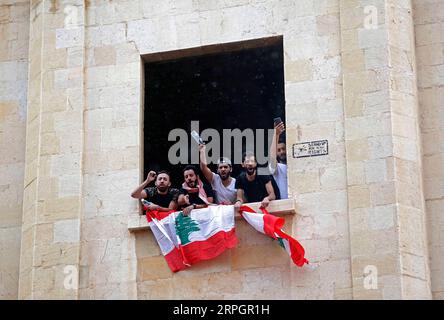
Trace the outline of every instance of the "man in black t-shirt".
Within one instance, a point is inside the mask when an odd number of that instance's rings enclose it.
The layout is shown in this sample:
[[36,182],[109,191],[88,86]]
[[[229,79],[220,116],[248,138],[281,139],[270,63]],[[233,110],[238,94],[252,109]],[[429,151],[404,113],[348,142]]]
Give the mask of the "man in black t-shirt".
[[184,182],[179,192],[179,196],[178,201],[179,207],[183,209],[183,213],[187,215],[194,209],[202,208],[214,202],[214,194],[212,188],[208,184],[204,184],[200,179],[197,173],[197,169],[193,166],[189,165],[184,168],[183,172],[184,176]]
[[266,208],[269,204],[269,202],[276,199],[276,198],[270,175],[257,175],[257,163],[253,153],[248,152],[243,155],[242,166],[245,171],[236,178],[236,183],[235,187],[237,190],[237,199],[235,203],[235,208],[237,209],[245,202],[261,202],[261,207]]
[[[171,183],[169,174],[165,171],[160,171],[157,175],[154,171],[150,171],[146,180],[130,195],[134,198],[141,199],[145,199],[152,203],[146,208],[149,210],[166,211],[177,210],[177,199],[179,190],[171,188]],[[154,181],[155,179],[155,187],[145,187],[150,183]]]

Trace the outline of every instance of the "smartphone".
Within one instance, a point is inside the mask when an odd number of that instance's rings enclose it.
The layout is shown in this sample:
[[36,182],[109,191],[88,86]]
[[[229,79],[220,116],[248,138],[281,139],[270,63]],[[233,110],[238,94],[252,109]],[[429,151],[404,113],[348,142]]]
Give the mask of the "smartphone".
[[197,132],[193,130],[191,133],[191,135],[196,142],[196,143],[201,144],[205,144],[204,142]]
[[144,207],[147,207],[152,204],[152,203],[144,199],[140,199]]
[[274,121],[274,126],[275,126],[283,121],[281,119],[280,117],[275,117],[273,121]]

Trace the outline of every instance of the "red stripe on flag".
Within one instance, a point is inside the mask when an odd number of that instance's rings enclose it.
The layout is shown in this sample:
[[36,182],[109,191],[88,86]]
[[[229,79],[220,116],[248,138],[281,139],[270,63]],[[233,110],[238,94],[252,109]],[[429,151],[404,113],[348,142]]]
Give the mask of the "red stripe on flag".
[[267,212],[263,217],[264,223],[264,232],[271,237],[275,239],[276,239],[275,232],[275,230],[280,229],[282,228],[285,222],[284,218],[275,216]]
[[166,260],[168,265],[172,272],[177,272],[183,270],[187,268],[187,265],[184,263],[183,258],[181,251],[177,248],[174,248],[174,249],[164,256]]
[[[309,263],[307,259],[305,259],[305,251],[301,244],[297,240],[285,233],[282,229],[285,222],[284,218],[278,217],[271,214],[264,208],[260,208],[263,214],[264,228],[264,232],[269,236],[275,239],[278,237],[285,239],[289,242],[290,250],[290,255],[292,260],[296,265],[300,267],[304,265],[305,263]],[[247,206],[241,206],[239,211],[240,211],[242,216],[242,211],[253,213],[258,213],[251,208]]]
[[181,247],[185,262],[189,264],[193,264],[200,261],[204,260],[208,260],[216,257],[222,253],[227,249],[234,248],[237,244],[237,239],[235,234],[235,230],[234,228],[228,232],[222,231],[219,232],[207,239],[202,241],[194,241],[187,244]]
[[152,210],[154,211],[148,210],[146,210],[146,216],[149,223],[150,221],[151,223],[152,219],[151,217],[155,217],[156,219],[160,221],[165,218],[169,216],[171,213],[176,212],[175,210],[167,211],[166,212],[158,211]]
[[306,262],[308,265],[309,261],[304,257],[305,255],[305,251],[303,247],[298,241],[281,230],[276,230],[276,234],[281,238],[285,239],[289,241],[291,256],[292,261],[298,266],[300,267],[304,265]]
[[[266,209],[262,208],[260,208],[260,209],[264,215],[263,217],[264,225],[264,230],[265,234],[275,239],[276,239],[275,232],[276,229],[281,229],[283,226],[285,222],[284,218],[273,215],[269,213]],[[242,216],[242,212],[259,213],[255,211],[250,207],[244,205],[240,207],[239,211]]]

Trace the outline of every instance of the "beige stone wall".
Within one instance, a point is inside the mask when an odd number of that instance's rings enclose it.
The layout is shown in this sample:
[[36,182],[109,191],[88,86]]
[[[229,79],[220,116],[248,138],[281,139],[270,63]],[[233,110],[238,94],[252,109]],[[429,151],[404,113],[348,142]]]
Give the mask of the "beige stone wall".
[[[0,83],[0,126],[17,131],[23,145],[25,140],[23,127],[26,120],[26,159],[16,145],[8,143],[6,157],[2,153],[0,194],[17,201],[7,221],[0,217],[2,248],[4,235],[17,248],[20,239],[20,210],[23,197],[23,216],[18,297],[24,299],[48,298],[91,299],[205,298],[238,299],[246,298],[289,299],[367,299],[430,298],[432,289],[436,298],[442,297],[441,226],[442,155],[441,144],[443,117],[440,89],[441,33],[435,29],[442,27],[442,9],[431,1],[412,1],[315,0],[189,0],[167,1],[127,0],[60,1],[41,0],[32,2],[29,19],[29,77],[10,72],[16,61],[18,68],[26,58],[24,33],[8,27],[18,5],[1,7],[0,32],[8,37],[7,50],[0,46]],[[168,270],[150,231],[130,233],[127,228],[129,217],[139,213],[138,203],[128,195],[142,179],[143,66],[141,58],[154,53],[263,38],[283,35],[289,179],[290,195],[295,200],[297,214],[287,218],[286,229],[302,242],[313,268],[295,268],[279,246],[255,232],[242,221],[237,221],[239,246],[215,259],[174,275]],[[329,156],[295,159],[291,157],[293,143],[324,139],[329,141]],[[374,291],[363,287],[366,266],[376,266],[378,273],[378,286]],[[18,259],[11,244],[7,266],[0,263],[0,275],[18,273]],[[378,20],[376,29],[364,26],[369,7],[376,8]],[[432,283],[430,279],[425,219],[428,212],[429,246],[431,254]],[[8,282],[4,297],[14,298],[18,294],[13,282]],[[24,85],[13,100],[8,97],[15,83]],[[14,14],[23,18],[22,28],[27,28],[25,14]],[[416,52],[414,38],[413,12],[415,12]],[[28,107],[25,118],[26,82]]]
[[142,97],[142,69],[141,59],[136,47],[127,38],[127,26],[133,18],[141,13],[138,9],[139,3],[132,1],[90,1],[85,10],[86,27],[85,32],[85,113],[83,187],[83,207],[81,233],[81,248],[80,299],[100,298],[129,299],[137,298],[136,274],[137,266],[135,244],[135,235],[128,232],[127,223],[129,216],[139,212],[138,202],[129,197],[128,191],[138,185],[142,159],[140,133]]
[[83,124],[83,1],[70,1],[68,11],[57,1],[33,1],[30,12],[29,70],[26,151],[25,186],[24,192],[19,294],[20,299],[78,298],[77,276],[79,272],[81,192],[82,180]]
[[[160,298],[164,297],[179,298],[183,295],[196,298],[222,297],[227,298],[351,298],[351,284],[348,240],[342,105],[340,66],[339,7],[337,1],[283,1],[180,1],[159,3],[152,1],[90,1],[84,12],[85,19],[84,82],[84,133],[82,179],[82,201],[80,251],[80,298]],[[307,248],[308,257],[317,268],[297,270],[277,245],[251,232],[241,221],[238,225],[242,246],[196,269],[174,275],[170,273],[149,232],[145,231],[134,235],[127,232],[126,225],[128,214],[138,214],[138,203],[128,197],[129,192],[141,179],[140,151],[141,109],[142,86],[140,56],[152,53],[281,35],[284,39],[286,89],[289,148],[293,142],[328,138],[332,151],[328,157],[302,161],[290,160],[290,184],[297,200],[300,215],[288,221],[287,230],[292,231]],[[60,26],[55,26],[62,43],[70,43],[72,36]],[[53,15],[59,15],[63,8],[61,4]],[[270,252],[262,259],[256,259],[265,252]],[[334,204],[324,206],[320,202]],[[187,291],[191,282],[191,292]]]
[[[422,168],[418,122],[415,56],[413,30],[412,9],[410,1],[345,1],[341,2],[341,26],[344,78],[345,129],[348,195],[350,226],[351,258],[353,278],[353,297],[360,299],[428,299],[430,295],[430,283],[425,228],[425,219],[422,180]],[[378,271],[378,285],[376,290],[367,290],[364,285],[365,267],[371,265]],[[373,24],[360,18],[365,10],[369,16],[374,11]]]
[[438,299],[444,299],[444,245],[442,236],[444,229],[444,98],[444,2],[437,0],[431,0],[425,1],[413,0],[414,9],[416,44],[416,57],[418,72],[418,88],[423,152],[424,172],[424,194],[426,201],[428,236],[428,243],[430,254],[430,263],[433,298]]
[[[298,269],[292,266],[279,247],[251,231],[241,222],[237,223],[240,240],[239,247],[211,262],[206,263],[193,270],[172,275],[153,243],[152,235],[141,233],[136,236],[138,267],[138,298],[181,298],[186,296],[196,298],[286,298],[290,299],[319,298],[351,298],[351,278],[350,274],[345,162],[344,157],[344,133],[340,58],[339,1],[303,1],[191,1],[163,2],[161,6],[152,1],[131,1],[115,5],[115,10],[106,11],[103,7],[91,8],[97,22],[108,23],[114,22],[114,26],[101,26],[94,30],[96,34],[113,32],[123,36],[126,29],[127,40],[134,44],[140,54],[145,54],[283,35],[285,60],[285,82],[288,152],[294,142],[328,139],[331,151],[329,156],[309,159],[289,159],[289,183],[297,205],[298,216],[288,221],[288,227],[307,249],[308,257],[316,269]],[[125,17],[119,14],[125,10]]]
[[18,295],[18,278],[20,246],[23,186],[25,159],[25,135],[27,90],[29,27],[29,1],[14,1],[2,0],[0,4],[0,151],[0,263],[0,299],[16,299]]

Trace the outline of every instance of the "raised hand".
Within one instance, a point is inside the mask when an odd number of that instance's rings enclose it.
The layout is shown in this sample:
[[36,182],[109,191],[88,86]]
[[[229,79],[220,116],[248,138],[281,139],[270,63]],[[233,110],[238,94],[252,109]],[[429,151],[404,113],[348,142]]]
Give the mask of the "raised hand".
[[147,177],[147,179],[146,179],[148,183],[152,183],[150,182],[155,181],[157,175],[156,172],[151,170],[148,174]]
[[279,137],[282,133],[283,132],[285,131],[285,126],[283,122],[281,122],[277,124],[274,128],[276,132],[276,136]]

